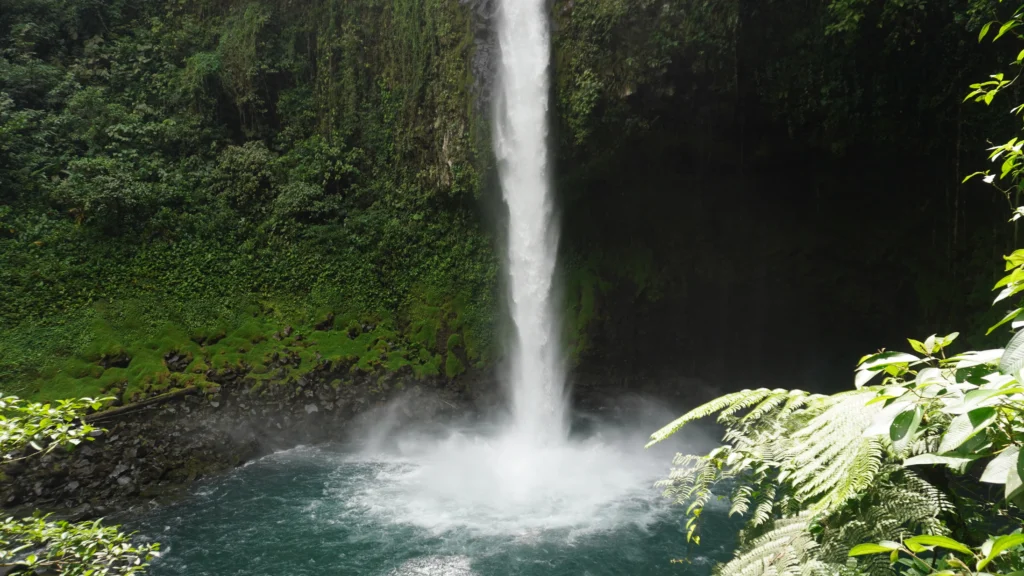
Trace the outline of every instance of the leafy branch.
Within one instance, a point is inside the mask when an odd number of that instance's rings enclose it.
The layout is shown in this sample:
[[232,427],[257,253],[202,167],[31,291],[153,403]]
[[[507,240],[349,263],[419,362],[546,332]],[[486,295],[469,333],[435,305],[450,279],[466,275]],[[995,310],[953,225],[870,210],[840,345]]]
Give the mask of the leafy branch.
[[143,574],[147,563],[158,555],[159,543],[132,544],[132,534],[125,534],[116,527],[101,525],[99,520],[77,524],[64,521],[51,521],[48,516],[37,515],[31,518],[23,519],[8,518],[0,524],[0,568],[14,569],[15,573],[35,574],[49,570],[67,576],[94,576]]
[[[76,446],[84,440],[93,440],[92,434],[100,430],[83,421],[87,409],[98,410],[114,398],[93,399],[89,398],[60,400],[52,403],[29,402],[18,397],[10,396],[0,399],[0,453],[5,461],[19,460],[35,455],[45,454],[60,446]],[[22,456],[16,456],[17,452],[28,446],[34,451]]]
[[[8,518],[0,523],[0,570],[14,574],[56,573],[69,576],[141,575],[150,561],[159,555],[159,543],[133,544],[132,535],[124,533],[116,526],[103,526],[100,521],[74,523],[61,520],[51,520],[50,516],[38,514],[30,518]],[[13,396],[0,399],[0,453],[6,463],[48,453],[58,447],[73,447],[84,441],[94,440],[94,432],[102,430],[85,423],[84,418],[86,411],[101,409],[110,399],[71,399],[48,403],[29,402]],[[28,448],[31,452],[18,456]]]

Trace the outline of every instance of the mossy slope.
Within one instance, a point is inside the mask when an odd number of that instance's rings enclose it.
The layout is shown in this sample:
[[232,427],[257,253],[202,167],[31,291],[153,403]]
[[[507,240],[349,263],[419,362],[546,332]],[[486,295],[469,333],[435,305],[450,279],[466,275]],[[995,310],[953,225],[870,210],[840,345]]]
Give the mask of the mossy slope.
[[[463,346],[463,342],[476,342],[451,303],[416,308],[417,316],[373,315],[331,310],[313,314],[278,303],[266,302],[242,306],[191,327],[162,318],[147,318],[137,301],[111,306],[97,306],[83,312],[82,319],[61,327],[58,333],[79,335],[78,339],[45,343],[45,338],[52,330],[36,327],[37,340],[0,340],[0,351],[23,358],[16,380],[4,385],[4,393],[16,393],[37,399],[113,395],[128,403],[173,388],[211,385],[227,374],[244,374],[256,385],[284,385],[325,364],[346,367],[353,375],[408,370],[418,378],[442,376],[454,378],[465,372],[464,361],[483,366],[482,354],[473,346]],[[24,363],[32,346],[47,350],[32,364]]]

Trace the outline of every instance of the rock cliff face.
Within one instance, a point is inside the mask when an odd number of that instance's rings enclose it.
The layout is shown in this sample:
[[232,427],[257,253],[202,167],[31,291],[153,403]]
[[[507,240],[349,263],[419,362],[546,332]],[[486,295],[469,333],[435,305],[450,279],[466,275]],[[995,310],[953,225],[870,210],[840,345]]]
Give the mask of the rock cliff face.
[[311,372],[294,384],[254,387],[242,375],[221,377],[221,385],[203,390],[188,389],[88,417],[106,431],[71,451],[59,450],[4,466],[0,483],[0,501],[5,509],[21,512],[41,508],[73,519],[98,517],[145,502],[169,499],[195,480],[220,473],[272,451],[304,444],[346,440],[357,424],[391,429],[415,422],[445,421],[489,400],[446,386],[445,380],[414,380],[410,375],[391,373],[362,376],[349,385],[330,385],[338,376],[327,369]]

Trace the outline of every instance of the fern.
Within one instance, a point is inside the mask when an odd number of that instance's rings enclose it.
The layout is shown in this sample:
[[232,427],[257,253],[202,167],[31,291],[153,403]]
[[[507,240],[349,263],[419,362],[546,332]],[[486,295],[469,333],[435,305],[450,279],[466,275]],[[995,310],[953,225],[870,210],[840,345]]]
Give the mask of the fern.
[[797,398],[806,396],[804,392],[797,390],[782,394],[774,393],[763,400],[741,419],[744,421],[752,421],[760,419],[769,414],[777,410],[779,406],[795,397]]
[[744,515],[748,510],[751,503],[751,497],[754,492],[754,486],[746,484],[741,484],[731,496],[731,504],[729,512],[729,516],[738,515]]
[[[858,542],[899,541],[916,533],[947,535],[948,530],[940,520],[940,515],[954,511],[951,503],[935,488],[908,470],[894,465],[887,465],[882,472],[883,480],[866,492],[857,506],[848,508],[826,519],[819,537],[820,546],[816,552],[817,556],[824,561],[834,563],[846,562],[849,549]],[[888,559],[882,557],[861,557],[857,564],[862,573],[870,575],[887,575],[892,574]]]
[[656,486],[665,487],[665,495],[673,498],[675,502],[682,504],[690,504],[692,510],[704,507],[713,495],[711,488],[720,481],[733,476],[730,469],[723,466],[722,457],[729,452],[722,448],[707,456],[677,455],[673,462],[673,467],[668,479],[657,482]]
[[805,562],[817,544],[808,530],[812,516],[806,513],[799,516],[777,520],[769,531],[738,550],[733,560],[715,570],[716,576],[735,576],[790,575],[800,574],[800,565]]
[[[798,391],[759,389],[733,393],[698,407],[652,435],[651,444],[667,438],[692,421],[716,414],[726,429],[721,446],[705,456],[677,455],[669,478],[659,483],[677,502],[687,504],[693,527],[719,482],[732,481],[730,514],[749,516],[735,558],[715,572],[723,576],[796,575],[869,575],[890,573],[886,558],[847,559],[851,545],[866,541],[897,539],[918,529],[938,535],[943,529],[939,517],[950,506],[936,489],[908,471],[890,461],[892,445],[887,437],[864,434],[881,410],[881,405],[867,403],[879,393],[873,388],[826,396]],[[933,440],[913,445],[912,449],[928,449]]]
[[762,404],[775,398],[783,397],[789,393],[787,390],[779,389],[770,390],[766,389],[758,389],[756,394],[752,394],[733,402],[728,406],[721,410],[720,420],[726,419],[743,410],[760,403]]
[[652,434],[646,447],[650,447],[664,440],[678,432],[685,424],[701,419],[724,410],[729,410],[736,406],[748,406],[758,403],[777,391],[763,389],[747,390],[725,395],[694,409]]
[[880,409],[877,405],[866,406],[874,392],[858,392],[834,396],[837,401],[833,405],[811,420],[793,436],[788,452],[792,472],[790,480],[796,490],[797,497],[803,500],[815,500],[813,507],[816,511],[828,512],[839,506],[869,485],[879,471],[882,453],[882,442],[876,438],[864,438],[864,432]]
[[769,485],[759,492],[755,500],[756,504],[750,523],[752,527],[758,527],[764,525],[771,519],[771,514],[775,505],[775,499],[777,488],[773,485]]

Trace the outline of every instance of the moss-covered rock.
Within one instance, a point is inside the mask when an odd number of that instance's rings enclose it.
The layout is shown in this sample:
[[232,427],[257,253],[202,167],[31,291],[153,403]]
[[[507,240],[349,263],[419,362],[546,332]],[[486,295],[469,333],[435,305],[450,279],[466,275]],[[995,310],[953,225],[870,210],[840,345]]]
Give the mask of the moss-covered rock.
[[453,353],[446,354],[445,369],[445,375],[450,379],[455,378],[465,372],[465,367],[460,359]]

